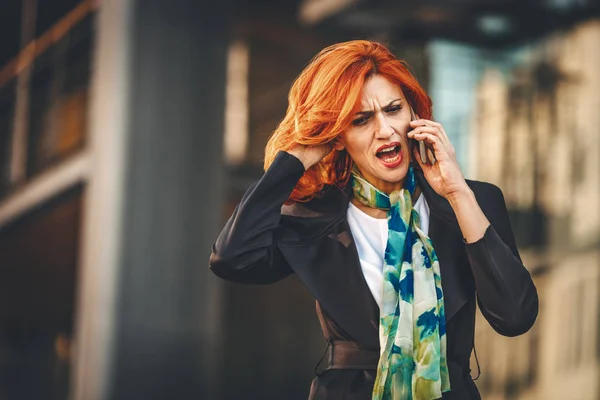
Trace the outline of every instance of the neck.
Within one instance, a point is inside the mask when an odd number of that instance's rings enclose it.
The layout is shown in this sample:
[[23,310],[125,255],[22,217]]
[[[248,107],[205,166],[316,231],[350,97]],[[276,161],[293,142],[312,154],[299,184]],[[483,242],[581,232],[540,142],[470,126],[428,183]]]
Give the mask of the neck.
[[392,183],[390,182],[370,182],[372,185],[382,192],[388,195],[389,195],[394,191],[396,191],[402,189],[404,185],[404,179],[400,181]]
[[[374,218],[381,219],[387,219],[387,211],[377,208],[367,206],[362,203],[353,197],[351,200],[352,204],[368,215]],[[417,186],[413,194],[412,198],[413,206],[421,194],[421,190],[419,186]]]

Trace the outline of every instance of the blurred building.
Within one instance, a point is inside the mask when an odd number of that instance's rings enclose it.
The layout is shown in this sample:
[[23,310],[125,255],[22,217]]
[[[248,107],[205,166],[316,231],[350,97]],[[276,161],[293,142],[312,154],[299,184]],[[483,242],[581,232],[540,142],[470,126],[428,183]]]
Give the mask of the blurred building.
[[522,57],[509,68],[491,65],[487,67],[476,91],[477,101],[470,134],[472,172],[477,178],[494,182],[503,188],[525,263],[533,273],[540,295],[540,315],[531,333],[515,339],[506,339],[494,334],[485,323],[478,323],[477,344],[483,371],[479,384],[491,398],[598,399],[600,370],[600,197],[600,117],[597,111],[600,104],[600,73],[597,66],[600,61],[600,20],[594,19],[577,25],[568,30],[545,37],[535,43],[498,54],[505,59],[518,52]]
[[[162,1],[135,2],[114,0],[5,0],[0,17],[0,250],[0,399],[214,398],[216,361],[210,354],[218,351],[218,287],[207,281],[210,246],[222,221],[214,211],[220,204],[223,117],[225,92],[226,58],[231,10],[226,0],[206,11],[201,3],[186,1],[166,4]],[[198,136],[198,126],[208,131]]]
[[16,1],[3,3],[0,19],[1,38],[0,53],[0,291],[0,399],[61,399],[67,397],[70,372],[76,290],[80,256],[80,236],[83,202],[83,188],[88,170],[86,149],[89,92],[95,12],[92,2],[64,1],[42,2],[36,7],[33,1]]
[[[532,331],[518,338],[501,338],[480,316],[475,341],[481,372],[477,382],[484,399],[600,399],[600,308],[600,210],[599,206],[600,98],[599,5],[586,0],[417,2],[350,0],[220,1],[211,10],[192,0],[134,2],[123,0],[8,0],[0,15],[0,218],[0,386],[1,399],[209,398],[306,399],[314,368],[325,349],[311,296],[295,277],[261,288],[221,282],[206,270],[210,244],[250,183],[261,176],[265,142],[285,112],[289,87],[309,59],[324,46],[339,41],[366,37],[386,41],[399,57],[405,58],[434,101],[434,118],[443,123],[454,144],[466,177],[493,182],[503,189],[523,259],[534,277],[540,294],[540,316]],[[472,377],[479,375],[473,358]]]

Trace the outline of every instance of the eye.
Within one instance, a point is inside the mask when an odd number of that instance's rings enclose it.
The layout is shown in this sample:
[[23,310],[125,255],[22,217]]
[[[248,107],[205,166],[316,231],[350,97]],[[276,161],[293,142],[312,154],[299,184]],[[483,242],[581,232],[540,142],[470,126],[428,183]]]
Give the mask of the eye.
[[364,117],[360,117],[352,121],[352,124],[355,126],[360,126],[364,125],[368,121],[369,117],[365,116]]
[[401,109],[401,106],[399,105],[394,105],[387,108],[386,107],[386,112],[389,114],[394,114],[398,113]]

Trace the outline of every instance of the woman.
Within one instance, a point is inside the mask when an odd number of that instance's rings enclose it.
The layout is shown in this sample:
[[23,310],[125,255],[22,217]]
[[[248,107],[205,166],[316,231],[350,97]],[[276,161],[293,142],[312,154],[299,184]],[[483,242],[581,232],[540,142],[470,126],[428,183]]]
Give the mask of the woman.
[[[536,318],[539,304],[535,287],[519,257],[501,190],[491,184],[465,180],[457,163],[454,150],[442,126],[431,120],[431,101],[402,61],[398,60],[381,44],[368,41],[352,41],[331,46],[321,51],[302,72],[291,88],[287,114],[267,144],[264,176],[249,188],[215,243],[209,264],[216,275],[231,281],[256,284],[272,283],[295,272],[317,301],[317,312],[326,339],[330,342],[327,364],[313,381],[309,399],[478,399],[480,395],[470,377],[469,360],[473,346],[476,300],[485,318],[500,335],[517,336],[529,330]],[[423,163],[417,150],[419,141],[426,143],[436,159]],[[411,121],[412,109],[418,117]]]

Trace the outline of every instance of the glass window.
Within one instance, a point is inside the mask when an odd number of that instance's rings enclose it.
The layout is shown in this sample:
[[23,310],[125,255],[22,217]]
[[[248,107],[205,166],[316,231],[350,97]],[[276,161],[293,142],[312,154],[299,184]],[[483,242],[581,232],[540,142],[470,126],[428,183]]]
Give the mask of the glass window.
[[36,37],[44,33],[58,22],[62,18],[76,7],[82,0],[53,0],[51,1],[37,0],[36,25]]
[[4,196],[9,191],[10,177],[10,155],[11,149],[14,113],[15,101],[15,80],[0,88],[0,197]]
[[1,68],[17,55],[20,47],[21,15],[22,1],[3,1],[0,10],[0,39],[0,68]]
[[28,154],[28,175],[32,176],[54,163],[61,160],[82,148],[85,143],[88,108],[88,91],[92,50],[93,22],[93,15],[89,15],[77,25],[58,42],[36,59],[32,72],[30,106],[30,118]]
[[0,399],[42,399],[55,400],[68,398],[71,344],[74,326],[74,306],[82,201],[82,187],[76,187],[50,201],[28,215],[0,229]]

